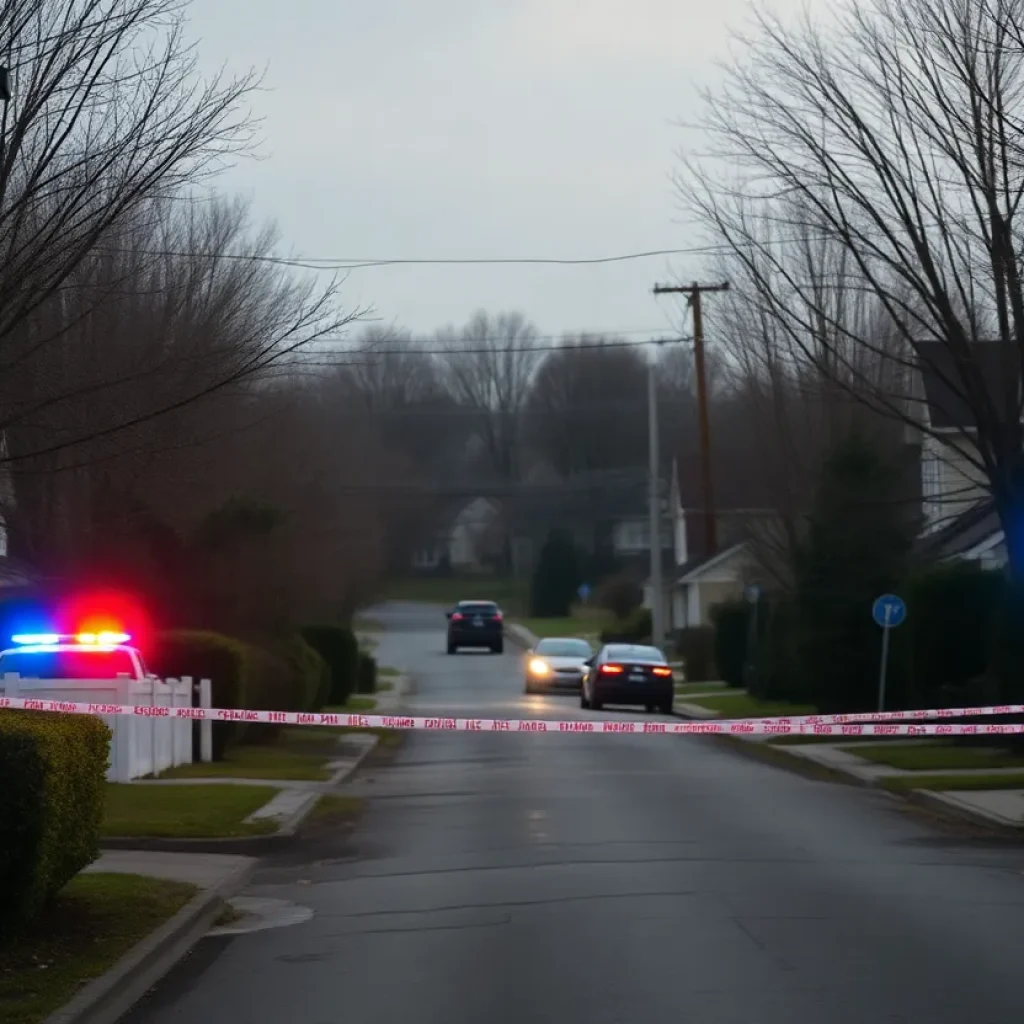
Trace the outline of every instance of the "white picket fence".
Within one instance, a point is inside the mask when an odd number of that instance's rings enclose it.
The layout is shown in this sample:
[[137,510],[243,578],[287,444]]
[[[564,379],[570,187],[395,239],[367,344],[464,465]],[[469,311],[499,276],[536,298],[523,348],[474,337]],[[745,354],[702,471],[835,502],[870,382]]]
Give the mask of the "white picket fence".
[[[123,782],[160,773],[172,767],[198,760],[212,761],[212,723],[198,722],[199,750],[195,752],[193,739],[196,724],[187,719],[134,716],[100,716],[111,730],[110,758],[107,775],[108,781]],[[11,697],[59,701],[171,707],[211,706],[211,683],[206,678],[194,684],[192,678],[134,680],[126,675],[104,680],[46,680],[23,678],[16,674],[6,674],[0,680],[0,694]],[[193,701],[195,688],[199,700]]]

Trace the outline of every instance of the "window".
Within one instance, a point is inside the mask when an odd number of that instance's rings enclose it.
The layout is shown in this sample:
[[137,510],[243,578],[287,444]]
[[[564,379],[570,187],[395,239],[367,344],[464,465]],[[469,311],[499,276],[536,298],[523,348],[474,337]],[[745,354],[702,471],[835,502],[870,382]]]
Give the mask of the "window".
[[618,546],[620,550],[643,550],[649,546],[649,523],[645,520],[625,520],[618,524],[617,531]]
[[535,653],[552,657],[585,658],[590,658],[593,652],[587,641],[571,639],[562,640],[558,639],[543,639],[536,646]]
[[644,663],[665,664],[666,660],[661,651],[654,647],[646,646],[608,646],[606,650],[606,659],[613,661],[626,661],[636,663]]
[[941,493],[941,463],[936,453],[926,450],[922,455],[922,491],[925,499],[937,499]]

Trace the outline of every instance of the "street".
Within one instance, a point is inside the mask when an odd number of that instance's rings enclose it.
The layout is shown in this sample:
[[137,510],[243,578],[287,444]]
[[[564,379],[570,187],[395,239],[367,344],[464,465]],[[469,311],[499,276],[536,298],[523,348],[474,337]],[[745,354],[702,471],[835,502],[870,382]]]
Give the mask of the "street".
[[[1020,954],[1024,946],[1024,850],[938,831],[882,793],[814,781],[767,766],[698,737],[414,733],[391,764],[363,774],[350,789],[370,800],[359,828],[328,850],[318,845],[304,864],[293,855],[266,862],[248,893],[293,901],[315,911],[307,923],[205,942],[129,1016],[132,1023],[345,1024],[534,1024],[756,1024],[905,1022],[1003,1024],[1020,1019]],[[521,652],[445,655],[442,610],[394,603],[370,612],[386,628],[378,653],[381,663],[410,669],[417,680],[410,713],[586,718],[574,696],[524,696]],[[636,709],[602,715],[641,715]]]

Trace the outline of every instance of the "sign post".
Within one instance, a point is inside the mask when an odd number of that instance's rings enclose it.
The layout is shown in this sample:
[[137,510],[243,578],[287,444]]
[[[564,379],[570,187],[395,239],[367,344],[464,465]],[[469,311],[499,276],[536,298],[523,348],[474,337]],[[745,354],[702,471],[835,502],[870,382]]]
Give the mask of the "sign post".
[[906,617],[907,611],[905,602],[895,594],[885,594],[876,599],[872,607],[873,620],[882,628],[882,642],[879,675],[878,702],[878,711],[882,713],[885,709],[885,694],[890,636],[890,630],[902,624]]
[[756,692],[757,686],[756,674],[757,668],[757,648],[760,634],[758,621],[760,600],[762,595],[762,587],[758,584],[754,583],[746,586],[744,592],[746,600],[751,607],[751,613],[748,620],[748,630],[745,662],[743,668],[743,682],[746,689],[752,693]]

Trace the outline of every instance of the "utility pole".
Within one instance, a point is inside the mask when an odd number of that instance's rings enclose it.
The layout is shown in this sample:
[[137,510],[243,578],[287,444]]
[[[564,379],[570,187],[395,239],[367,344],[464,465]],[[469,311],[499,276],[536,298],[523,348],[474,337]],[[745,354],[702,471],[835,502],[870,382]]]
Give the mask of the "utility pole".
[[729,282],[711,285],[694,283],[683,286],[666,286],[656,285],[653,290],[655,295],[670,293],[686,294],[693,318],[694,353],[696,374],[700,439],[700,455],[706,555],[714,554],[717,547],[717,536],[712,474],[709,409],[707,389],[701,297],[703,293],[714,293],[728,291]]
[[659,431],[657,397],[657,360],[651,359],[648,366],[649,458],[649,531],[652,633],[652,644],[660,649],[664,642],[664,631],[662,609],[661,498],[659,456]]
[[[658,359],[652,358],[648,365],[649,490],[649,533],[652,641],[653,646],[662,648],[665,638],[665,618],[663,612],[662,550],[662,529],[663,525],[659,443],[660,437],[657,392],[657,379]],[[652,340],[658,347],[680,341],[682,339],[661,338]]]

